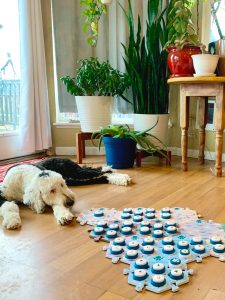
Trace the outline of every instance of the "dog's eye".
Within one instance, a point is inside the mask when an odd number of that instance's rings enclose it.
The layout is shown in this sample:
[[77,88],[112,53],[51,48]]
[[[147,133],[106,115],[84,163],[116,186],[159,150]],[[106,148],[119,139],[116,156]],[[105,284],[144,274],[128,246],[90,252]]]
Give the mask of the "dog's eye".
[[65,184],[61,183],[61,187],[64,187],[64,185]]
[[53,189],[49,192],[51,193],[55,193],[56,191],[56,189]]

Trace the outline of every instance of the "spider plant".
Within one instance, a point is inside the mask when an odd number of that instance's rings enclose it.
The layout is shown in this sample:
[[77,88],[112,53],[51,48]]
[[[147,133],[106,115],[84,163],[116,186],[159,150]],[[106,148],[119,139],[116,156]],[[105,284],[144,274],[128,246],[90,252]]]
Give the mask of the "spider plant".
[[166,147],[163,145],[160,147],[155,145],[154,142],[157,141],[161,142],[158,138],[148,132],[151,130],[155,127],[157,123],[153,126],[153,127],[144,131],[137,131],[131,130],[129,126],[127,125],[109,125],[105,127],[101,127],[98,131],[93,132],[92,137],[91,139],[93,144],[95,139],[99,139],[98,144],[99,151],[100,150],[102,143],[103,137],[111,137],[115,139],[120,139],[125,138],[133,140],[141,149],[151,153],[157,152],[166,157],[166,156],[161,150]]
[[135,21],[130,0],[128,0],[128,12],[121,6],[124,12],[129,28],[129,41],[128,46],[122,45],[125,53],[123,58],[125,63],[126,69],[131,81],[131,86],[133,97],[133,107],[134,113],[141,114],[164,114],[168,113],[168,104],[169,102],[167,81],[168,77],[167,58],[168,54],[164,47],[168,38],[168,31],[164,19],[166,12],[165,8],[162,12],[162,0],[148,0],[148,8],[147,29],[145,34],[142,38],[142,31],[140,17],[138,15],[137,31],[135,35],[134,25]]

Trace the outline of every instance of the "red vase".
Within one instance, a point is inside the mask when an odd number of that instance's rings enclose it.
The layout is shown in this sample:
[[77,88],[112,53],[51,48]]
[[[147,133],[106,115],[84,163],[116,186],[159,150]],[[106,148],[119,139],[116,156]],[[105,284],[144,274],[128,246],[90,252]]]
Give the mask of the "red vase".
[[195,73],[193,65],[192,57],[190,57],[194,54],[201,54],[202,52],[200,48],[201,47],[193,46],[185,46],[181,49],[176,47],[168,47],[169,54],[168,57],[168,65],[171,75],[170,77],[186,77],[191,76]]

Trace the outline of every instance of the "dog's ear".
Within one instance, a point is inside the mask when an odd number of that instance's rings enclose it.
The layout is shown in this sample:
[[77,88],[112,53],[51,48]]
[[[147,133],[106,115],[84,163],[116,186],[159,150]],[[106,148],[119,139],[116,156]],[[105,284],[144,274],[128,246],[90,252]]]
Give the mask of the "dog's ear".
[[23,203],[28,206],[37,213],[43,213],[45,209],[46,204],[44,202],[42,198],[42,194],[38,186],[37,182],[33,180],[29,186],[25,189],[25,192],[23,198]]

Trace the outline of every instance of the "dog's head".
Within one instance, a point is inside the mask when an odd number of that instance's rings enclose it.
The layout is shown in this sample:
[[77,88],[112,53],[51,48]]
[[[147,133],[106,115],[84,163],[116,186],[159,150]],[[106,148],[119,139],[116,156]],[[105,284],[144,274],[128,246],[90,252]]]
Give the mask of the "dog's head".
[[53,171],[46,171],[48,170],[40,172],[37,176],[37,185],[38,185],[42,200],[48,205],[50,206],[57,205],[62,205],[66,207],[71,207],[74,205],[75,201],[75,196],[73,192],[68,188],[64,180],[60,174]]

